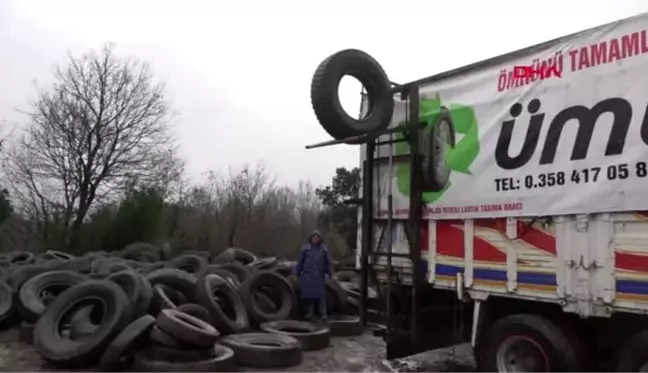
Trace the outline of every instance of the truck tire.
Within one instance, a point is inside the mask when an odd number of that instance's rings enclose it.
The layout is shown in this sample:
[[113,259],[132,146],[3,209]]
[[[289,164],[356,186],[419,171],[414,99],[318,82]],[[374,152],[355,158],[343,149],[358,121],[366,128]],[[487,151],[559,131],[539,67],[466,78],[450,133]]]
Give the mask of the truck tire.
[[9,318],[14,312],[16,307],[12,289],[7,283],[0,281],[0,322]]
[[279,321],[273,321],[260,324],[260,329],[265,332],[292,336],[301,342],[303,351],[312,351],[321,350],[329,347],[331,334],[329,327],[325,325],[311,322],[290,320],[283,320]]
[[197,283],[197,277],[180,269],[172,268],[162,268],[149,273],[146,277],[152,286],[158,285],[159,284],[164,285],[180,292],[187,298],[188,302],[194,303],[194,290]]
[[153,326],[150,331],[149,335],[151,342],[155,345],[172,348],[183,348],[183,343],[179,340],[173,336],[161,330],[157,326]]
[[212,260],[212,264],[222,264],[234,262],[237,262],[241,264],[246,265],[253,262],[257,259],[255,255],[245,250],[237,248],[228,248]]
[[423,156],[421,160],[423,190],[429,192],[437,192],[443,190],[447,185],[449,181],[451,171],[447,165],[445,154],[445,145],[455,146],[455,130],[449,110],[445,107],[441,107],[440,112],[435,123],[428,123],[427,127],[422,131],[420,141],[421,147],[420,151]]
[[[338,140],[353,136],[382,130],[388,127],[392,118],[394,107],[393,95],[390,91],[391,85],[386,73],[378,62],[365,52],[354,49],[346,49],[338,52],[330,56],[320,63],[314,74],[311,85],[311,101],[316,116],[322,127],[334,138]],[[361,82],[367,93],[369,109],[365,117],[361,119],[355,119],[345,112],[341,104],[338,91],[340,82],[345,75],[353,76]]]
[[301,342],[295,338],[287,335],[267,333],[245,333],[225,336],[218,342],[221,344],[231,348],[233,350],[237,365],[255,368],[279,368],[299,365],[302,361],[302,349]]
[[233,262],[229,263],[218,265],[219,268],[229,271],[235,275],[237,279],[239,284],[245,281],[253,272],[253,268],[250,267],[237,262]]
[[180,311],[172,309],[166,309],[161,311],[157,318],[157,327],[164,332],[191,346],[204,347],[214,346],[221,334],[210,324],[195,317]]
[[333,279],[330,279],[325,282],[327,312],[330,314],[344,314],[347,308],[347,297],[346,293],[343,288],[339,285],[337,281]]
[[212,324],[210,315],[207,309],[199,304],[187,303],[177,307],[177,311],[183,312],[187,314],[209,323]]
[[209,265],[206,275],[217,275],[221,277],[231,285],[235,288],[237,288],[240,286],[240,282],[236,274],[231,271],[221,268],[220,269],[220,265]]
[[173,259],[169,262],[168,267],[172,268],[176,268],[192,274],[198,278],[202,277],[207,270],[207,266],[209,265],[208,261],[205,257],[198,255],[185,254],[177,257]]
[[155,324],[156,320],[153,316],[145,315],[134,321],[123,330],[110,344],[105,351],[100,360],[100,367],[101,371],[106,372],[117,371],[127,367],[131,362],[136,352],[140,350],[148,344],[147,333]]
[[[216,275],[208,275],[199,281],[196,290],[196,296],[199,302],[206,310],[215,327],[226,334],[241,332],[249,327],[249,320],[245,305],[234,287],[221,277]],[[217,296],[225,304],[219,303],[216,297]],[[231,312],[226,312],[227,308]],[[224,307],[226,303],[227,307]]]
[[583,361],[579,341],[551,321],[537,315],[519,314],[505,317],[498,320],[484,333],[475,350],[475,358],[478,370],[484,372],[531,371],[572,372],[583,371]]
[[[247,279],[238,289],[239,294],[245,306],[251,321],[258,324],[269,321],[276,321],[288,318],[295,304],[295,296],[291,284],[285,278],[273,271],[267,270],[260,270]],[[262,293],[263,287],[270,288],[269,291],[273,291],[277,293],[280,300],[276,305],[278,309],[274,312],[269,312],[262,307],[258,302],[259,297],[255,295]]]
[[648,351],[648,330],[644,330],[635,334],[635,335],[620,347],[615,357],[615,362],[614,371],[621,372],[639,372],[648,370],[648,357],[645,352]]
[[202,361],[211,357],[215,354],[211,349],[190,349],[185,347],[171,347],[161,346],[153,344],[149,346],[140,353],[153,361],[181,362]]
[[173,309],[188,302],[185,296],[180,292],[164,285],[155,285],[152,289],[152,293],[153,293],[149,308],[149,313],[155,316],[157,316],[161,310],[170,308]]
[[19,312],[24,321],[35,324],[48,307],[44,300],[44,296],[49,293],[56,297],[67,289],[88,279],[86,276],[70,271],[48,271],[35,276],[28,280],[21,286],[18,294],[19,302]]
[[150,354],[140,353],[135,356],[135,365],[136,371],[145,372],[229,372],[236,371],[236,367],[234,353],[233,349],[217,344],[210,349],[209,353],[206,357],[199,360],[189,361],[177,361],[157,360],[150,357]]
[[364,329],[360,319],[358,316],[346,315],[331,315],[328,320],[327,323],[333,336],[357,336],[362,334]]
[[[84,367],[94,365],[111,342],[130,322],[132,318],[132,307],[126,294],[117,284],[106,280],[89,280],[71,287],[62,293],[51,303],[35,325],[34,332],[34,347],[41,357],[51,363],[59,365],[65,365],[68,370],[71,366]],[[66,338],[62,333],[64,320],[68,319],[82,303],[91,303],[100,304],[104,312],[100,325],[92,335],[77,341]]]
[[126,293],[131,301],[134,309],[134,317],[137,318],[147,314],[153,294],[153,292],[149,282],[141,274],[134,270],[130,269],[113,273],[107,277],[107,280],[112,281],[119,285]]

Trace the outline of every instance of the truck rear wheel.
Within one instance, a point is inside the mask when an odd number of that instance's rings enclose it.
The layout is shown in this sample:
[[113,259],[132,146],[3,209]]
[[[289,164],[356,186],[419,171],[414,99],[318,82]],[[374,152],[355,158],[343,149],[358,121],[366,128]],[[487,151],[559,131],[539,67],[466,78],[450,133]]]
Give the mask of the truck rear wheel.
[[583,370],[579,344],[577,340],[562,330],[552,322],[540,316],[519,314],[508,316],[498,320],[485,333],[478,343],[475,352],[478,371],[489,372],[570,372]]
[[648,330],[644,330],[636,334],[629,340],[621,346],[616,355],[614,371],[621,372],[648,372]]

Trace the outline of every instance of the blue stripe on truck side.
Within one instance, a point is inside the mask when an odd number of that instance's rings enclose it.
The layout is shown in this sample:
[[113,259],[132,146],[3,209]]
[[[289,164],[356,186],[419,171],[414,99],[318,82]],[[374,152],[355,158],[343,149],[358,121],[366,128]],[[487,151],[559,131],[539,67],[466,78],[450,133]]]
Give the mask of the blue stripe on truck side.
[[[523,272],[517,272],[517,283],[537,285],[557,286],[556,274],[552,274]],[[616,280],[616,291],[622,293],[648,295],[648,281],[624,280]],[[475,268],[473,278],[494,281],[507,281],[507,276],[506,271],[502,270]],[[457,273],[463,273],[463,267],[441,264],[436,264],[436,273],[440,275],[451,276],[455,277]],[[427,262],[425,262],[425,269],[427,272]]]
[[[556,286],[557,284],[555,274],[523,272],[517,272],[517,279],[518,283],[524,283],[538,285],[545,285]],[[501,270],[480,268],[474,268],[473,273],[473,278],[478,279],[496,281],[507,281],[507,274],[505,270]],[[447,265],[443,264],[436,264],[436,273],[440,275],[451,276],[456,276],[456,273],[463,273],[464,268],[460,266]],[[427,271],[427,261],[425,268]]]
[[648,282],[631,280],[616,280],[616,291],[622,293],[637,294],[648,295]]
[[[534,285],[557,286],[556,274],[524,272],[517,272],[517,283]],[[630,294],[648,295],[648,281],[624,280],[616,280],[616,292]],[[489,269],[481,268],[474,268],[474,273],[473,277],[477,279],[506,282],[507,276],[506,270]],[[442,264],[436,264],[436,274],[443,276],[448,276],[455,277],[457,273],[463,273],[464,269],[462,266],[458,266]],[[428,273],[428,262],[424,259],[421,263],[424,273]]]

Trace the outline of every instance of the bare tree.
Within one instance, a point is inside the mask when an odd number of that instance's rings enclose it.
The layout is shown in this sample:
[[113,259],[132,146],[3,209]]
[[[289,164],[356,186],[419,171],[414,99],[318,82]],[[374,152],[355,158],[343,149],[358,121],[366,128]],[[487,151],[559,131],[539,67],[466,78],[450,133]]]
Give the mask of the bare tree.
[[133,58],[119,58],[115,53],[113,45],[107,45],[99,52],[91,52],[79,57],[70,55],[67,65],[58,67],[55,72],[55,82],[49,89],[40,91],[28,114],[30,121],[25,135],[15,144],[7,164],[8,174],[16,188],[24,205],[29,207],[32,216],[45,226],[54,220],[63,227],[66,245],[76,248],[84,219],[96,201],[109,197],[120,191],[135,178],[139,180],[150,180],[157,177],[158,166],[168,164],[169,156],[174,157],[174,146],[167,132],[170,113],[169,105],[164,95],[164,85],[155,81],[147,64]]
[[229,222],[227,237],[227,247],[235,246],[238,229],[243,225],[249,226],[253,216],[254,209],[259,207],[258,204],[266,201],[264,199],[267,195],[268,190],[272,189],[274,181],[270,179],[265,169],[262,165],[258,165],[253,169],[246,165],[239,172],[233,173],[230,169],[230,177],[224,188],[223,193],[226,197],[226,204],[225,208]]

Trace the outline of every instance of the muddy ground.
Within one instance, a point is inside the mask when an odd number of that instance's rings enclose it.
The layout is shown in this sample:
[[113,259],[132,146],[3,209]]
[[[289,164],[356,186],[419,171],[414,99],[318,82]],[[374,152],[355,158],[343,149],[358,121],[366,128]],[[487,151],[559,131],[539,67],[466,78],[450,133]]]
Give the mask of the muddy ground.
[[[333,338],[331,346],[324,350],[305,353],[302,365],[276,371],[303,372],[377,372],[470,371],[474,370],[474,364],[470,345],[460,345],[450,348],[429,352],[398,360],[388,361],[384,360],[384,345],[382,339],[375,337],[369,332],[357,337]],[[57,370],[43,363],[32,346],[18,341],[18,329],[0,333],[0,371],[24,372],[53,371]],[[255,371],[250,369],[240,369],[246,371]],[[266,369],[258,371],[269,371]]]

